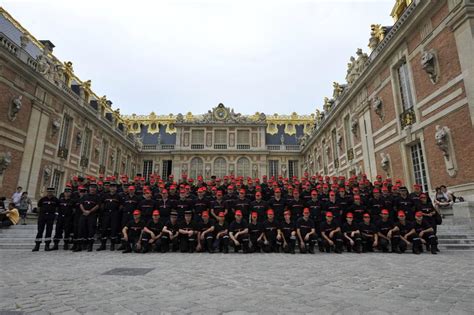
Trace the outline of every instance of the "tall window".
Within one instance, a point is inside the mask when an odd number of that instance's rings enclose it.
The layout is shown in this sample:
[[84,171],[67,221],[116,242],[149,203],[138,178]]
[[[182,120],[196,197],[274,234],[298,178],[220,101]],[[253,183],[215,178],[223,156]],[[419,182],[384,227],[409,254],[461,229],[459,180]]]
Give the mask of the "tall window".
[[288,174],[289,178],[294,177],[292,176],[297,176],[298,178],[298,161],[296,160],[289,160],[288,163]]
[[54,187],[57,193],[62,189],[59,188],[61,188],[60,186],[62,174],[59,170],[55,169],[53,173],[51,186]]
[[248,130],[237,130],[237,149],[250,149],[250,131]]
[[214,175],[219,178],[223,178],[226,174],[227,176],[227,164],[225,159],[221,157],[217,158],[216,158],[214,162]]
[[204,172],[204,164],[202,159],[197,157],[196,157],[191,160],[191,162],[189,176],[191,178],[195,179],[200,175],[202,176]]
[[400,98],[403,110],[411,109],[414,105],[412,94],[410,79],[408,65],[405,59],[397,69],[398,80],[400,93]]
[[268,166],[269,172],[269,176],[272,177],[277,177],[278,175],[278,160],[269,160],[269,168]]
[[411,152],[413,169],[415,182],[418,184],[422,185],[424,191],[428,191],[428,185],[425,165],[423,152],[422,150],[421,143],[418,143],[412,146],[411,147]]
[[[108,149],[108,141],[104,139],[102,141],[102,146],[100,162],[99,164],[105,168],[107,163]],[[105,174],[105,170],[104,168],[104,172]]]
[[69,139],[71,131],[72,122],[72,118],[66,115],[64,115],[61,132],[60,137],[59,146],[59,150],[58,155],[65,158],[68,154],[69,144]]
[[153,167],[153,161],[151,160],[144,160],[143,165],[143,178],[144,176],[147,182],[149,180],[149,176],[151,175]]
[[191,143],[192,144],[204,144],[204,130],[192,130]]
[[217,149],[226,149],[227,147],[227,130],[215,130],[214,133],[214,148]]
[[237,166],[236,168],[237,176],[249,177],[250,175],[250,163],[249,159],[245,157],[242,157],[237,160]]
[[117,149],[116,153],[115,166],[114,171],[115,173],[119,173],[120,171],[121,160],[122,158],[121,156],[122,154],[120,149]]
[[337,134],[336,129],[333,129],[331,133],[332,143],[333,160],[337,159],[339,157],[337,141]]
[[352,142],[351,129],[350,116],[348,115],[344,117],[344,124],[345,142],[346,150],[348,150],[352,148]]
[[172,160],[163,160],[162,163],[162,177],[163,179],[167,179],[170,174],[171,176],[172,170]]

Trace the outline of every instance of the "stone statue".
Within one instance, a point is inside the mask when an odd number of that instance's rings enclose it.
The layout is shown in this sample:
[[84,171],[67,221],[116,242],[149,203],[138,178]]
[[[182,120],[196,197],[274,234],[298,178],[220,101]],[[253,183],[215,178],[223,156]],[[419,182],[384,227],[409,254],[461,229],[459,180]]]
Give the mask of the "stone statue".
[[178,114],[176,118],[176,122],[180,123],[184,122],[184,118],[183,114],[179,113]]
[[389,155],[382,152],[380,155],[381,157],[381,168],[386,172],[390,171],[389,170],[389,163],[390,165]]
[[358,119],[355,117],[353,117],[351,123],[351,130],[354,135],[357,135],[358,127],[359,126]]
[[346,80],[349,85],[352,85],[354,82],[356,78],[356,72],[355,74],[356,66],[356,61],[355,57],[351,56],[350,58],[350,62],[348,63],[348,67],[347,71]]
[[281,145],[285,145],[284,144],[285,139],[283,133],[280,137],[280,141]]
[[4,153],[0,157],[0,175],[3,175],[4,172],[9,166],[11,164],[12,158],[11,152],[8,151]]
[[376,97],[372,102],[372,107],[377,116],[378,116],[382,121],[384,117],[383,110],[383,103],[381,99],[382,98]]
[[18,95],[20,96],[13,98],[8,115],[9,119],[12,121],[14,121],[16,119],[17,115],[21,109],[22,105],[22,95]]
[[434,85],[437,81],[436,58],[434,51],[430,50],[432,51],[424,51],[422,55],[421,64],[424,71],[429,75],[430,80]]
[[285,179],[287,175],[286,176],[287,172],[287,168],[285,164],[282,164],[281,169],[282,175]]
[[364,71],[366,66],[365,65],[368,59],[368,56],[365,52],[364,54],[361,48],[358,48],[356,54],[357,54],[356,67],[355,71],[356,69],[357,76],[358,76]]
[[436,144],[441,151],[443,152],[443,156],[449,159],[449,139],[447,127],[442,127],[439,125],[436,126],[435,138]]
[[37,63],[37,68],[36,68],[39,73],[45,76],[48,76],[51,71],[52,66],[53,66],[48,56],[48,53],[46,49],[43,49],[43,54],[39,55],[36,59]]
[[333,99],[337,99],[342,95],[344,91],[345,85],[342,85],[337,82],[333,82]]
[[325,112],[326,113],[330,111],[334,103],[334,100],[332,99],[330,99],[327,97],[324,98],[324,103],[323,108]]
[[368,47],[372,50],[374,50],[380,43],[384,39],[386,31],[386,28],[381,26],[380,24],[373,24],[372,23],[371,28],[369,43]]

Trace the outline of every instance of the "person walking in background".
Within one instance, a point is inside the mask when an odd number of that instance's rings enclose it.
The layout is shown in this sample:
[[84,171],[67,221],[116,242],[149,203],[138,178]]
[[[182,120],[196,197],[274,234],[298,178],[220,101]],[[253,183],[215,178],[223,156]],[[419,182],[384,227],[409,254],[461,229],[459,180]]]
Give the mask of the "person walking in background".
[[26,217],[28,212],[31,208],[32,204],[31,200],[28,196],[28,194],[26,191],[21,194],[21,196],[18,208],[20,216],[23,221],[22,225],[26,225]]

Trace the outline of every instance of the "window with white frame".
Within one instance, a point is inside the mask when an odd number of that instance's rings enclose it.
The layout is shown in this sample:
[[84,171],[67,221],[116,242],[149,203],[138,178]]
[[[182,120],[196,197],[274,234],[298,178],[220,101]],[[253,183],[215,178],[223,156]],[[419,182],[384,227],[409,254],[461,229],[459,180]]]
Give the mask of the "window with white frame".
[[268,168],[268,173],[269,177],[277,177],[278,175],[278,167],[279,161],[277,160],[269,160],[268,163],[269,163]]
[[148,181],[151,174],[152,174],[153,166],[153,161],[151,160],[144,160],[143,163],[143,170],[142,174],[146,181]]
[[397,69],[397,73],[399,86],[400,98],[401,104],[404,111],[413,108],[414,104],[412,93],[411,83],[408,65],[406,61],[407,60],[403,60]]
[[237,176],[249,177],[250,175],[250,163],[249,159],[245,157],[242,157],[237,160],[237,164],[236,169]]
[[227,164],[225,159],[221,157],[219,157],[214,160],[214,169],[213,174],[218,178],[222,178],[227,175]]
[[428,185],[427,176],[424,158],[422,147],[420,141],[416,144],[411,146],[411,152],[413,171],[414,179],[416,183],[422,186],[424,191],[428,191]]
[[204,164],[202,159],[197,157],[194,157],[191,161],[190,166],[189,177],[195,179],[199,176],[202,176],[204,172]]
[[192,144],[204,145],[204,130],[192,130],[191,135],[191,144],[194,145]]
[[108,141],[104,139],[102,141],[102,147],[100,161],[99,165],[106,167],[107,165],[106,160],[107,162],[108,150]]
[[288,163],[288,174],[289,178],[293,177],[294,176],[298,177],[298,161],[296,160],[289,160]]
[[249,145],[250,143],[250,131],[248,130],[238,130],[237,133],[237,144]]
[[90,129],[86,128],[84,132],[84,139],[81,150],[81,157],[88,159],[89,159],[91,147],[92,137],[92,132]]
[[351,129],[350,116],[348,115],[347,114],[344,118],[344,124],[345,142],[346,150],[348,150],[352,148],[352,142]]

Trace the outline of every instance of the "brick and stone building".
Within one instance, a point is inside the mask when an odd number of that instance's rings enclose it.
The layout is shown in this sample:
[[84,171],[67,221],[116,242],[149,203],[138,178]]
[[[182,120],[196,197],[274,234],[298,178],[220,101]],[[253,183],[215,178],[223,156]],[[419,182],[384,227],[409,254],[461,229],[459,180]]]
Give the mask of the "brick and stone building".
[[37,198],[49,184],[62,189],[69,178],[76,175],[141,175],[147,177],[154,173],[162,176],[186,174],[194,178],[200,175],[206,178],[230,174],[254,177],[268,176],[301,177],[306,171],[310,174],[346,175],[365,173],[370,180],[380,173],[383,177],[401,178],[407,186],[419,182],[427,192],[442,184],[474,201],[474,127],[474,0],[397,0],[393,9],[394,24],[389,26],[371,25],[368,52],[358,49],[355,57],[350,57],[345,83],[333,83],[335,93],[324,100],[323,109],[307,115],[262,113],[242,115],[223,104],[210,104],[208,113],[136,114],[125,116],[113,109],[111,100],[93,91],[91,81],[77,78],[71,62],[58,60],[53,53],[54,45],[50,41],[37,39],[25,29],[5,9],[0,9],[0,109],[3,114],[0,118],[0,192],[8,197],[19,184]]

